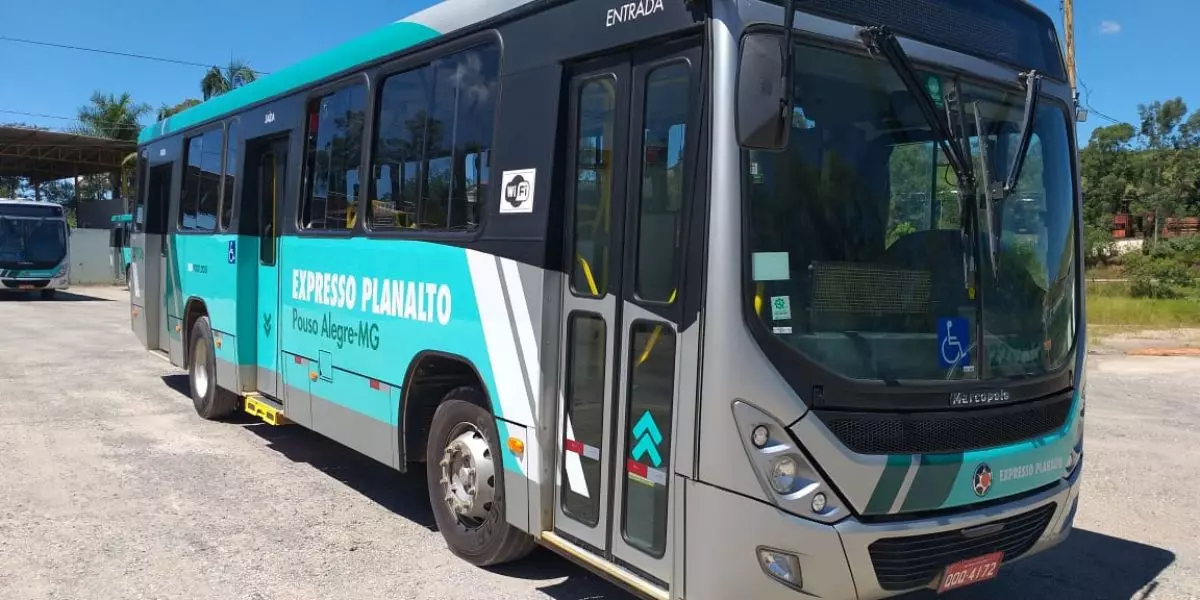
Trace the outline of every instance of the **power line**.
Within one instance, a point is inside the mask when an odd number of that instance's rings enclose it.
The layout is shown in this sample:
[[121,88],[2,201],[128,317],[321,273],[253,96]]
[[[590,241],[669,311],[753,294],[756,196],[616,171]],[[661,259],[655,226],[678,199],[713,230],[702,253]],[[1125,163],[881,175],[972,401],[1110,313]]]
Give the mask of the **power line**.
[[[41,118],[63,120],[84,124],[91,124],[78,118],[46,114],[4,109],[0,109],[0,114],[9,114],[37,118]],[[114,126],[121,129],[131,129],[139,131],[144,127],[140,125],[134,125],[110,121],[97,121],[96,123]]]
[[1125,124],[1126,122],[1114,118],[1094,108],[1094,107],[1090,102],[1091,89],[1079,78],[1079,85],[1084,91],[1084,103],[1090,112],[1108,121],[1113,124]]
[[[51,47],[119,56],[173,64],[198,67],[207,69],[215,65],[154,56],[141,54],[92,48],[34,40],[4,36],[0,36],[0,41],[4,41],[34,45]],[[268,75],[268,72],[250,68],[258,75]]]

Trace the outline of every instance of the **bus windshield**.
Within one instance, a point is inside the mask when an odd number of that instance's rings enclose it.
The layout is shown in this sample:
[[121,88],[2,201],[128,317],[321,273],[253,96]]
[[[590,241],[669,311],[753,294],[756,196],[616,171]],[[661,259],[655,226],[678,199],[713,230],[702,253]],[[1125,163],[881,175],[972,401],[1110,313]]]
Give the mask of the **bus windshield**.
[[[743,169],[747,201],[748,300],[766,332],[812,362],[843,377],[894,382],[1036,376],[1061,369],[1074,346],[1076,308],[1073,191],[1067,116],[1063,105],[1042,96],[1034,117],[1032,138],[1017,188],[996,210],[997,268],[992,269],[984,211],[961,199],[952,169],[935,142],[933,130],[893,69],[884,60],[800,44],[796,48],[792,129],[786,151],[744,150]],[[962,82],[953,77],[919,71],[918,76],[940,112],[951,112],[955,143],[967,142],[975,173],[991,173],[992,181],[1005,179],[1020,137],[1025,101],[1024,91]],[[983,125],[984,153],[976,123]]]
[[0,269],[48,269],[56,267],[65,257],[67,247],[65,223],[60,219],[53,219],[7,216],[0,213]]

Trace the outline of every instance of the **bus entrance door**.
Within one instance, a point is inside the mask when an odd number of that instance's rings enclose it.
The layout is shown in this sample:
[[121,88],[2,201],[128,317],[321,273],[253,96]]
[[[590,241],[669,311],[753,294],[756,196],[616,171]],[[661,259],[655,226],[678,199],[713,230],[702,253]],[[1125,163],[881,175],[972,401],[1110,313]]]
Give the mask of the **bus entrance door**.
[[563,196],[567,199],[565,256],[570,259],[563,294],[562,345],[554,520],[554,537],[624,573],[629,580],[659,596],[671,587],[674,552],[674,499],[678,491],[674,476],[675,420],[680,408],[679,382],[687,381],[686,368],[676,368],[683,295],[683,232],[698,138],[693,100],[701,96],[697,82],[701,50],[692,42],[622,53],[589,62],[573,73],[568,94],[573,137]]
[[280,220],[286,177],[288,136],[274,136],[270,138],[248,141],[244,172],[247,176],[243,198],[252,199],[253,204],[246,207],[244,215],[254,215],[258,245],[258,270],[255,313],[257,336],[256,353],[257,375],[257,391],[277,401],[283,399],[280,333],[281,326],[279,254]]

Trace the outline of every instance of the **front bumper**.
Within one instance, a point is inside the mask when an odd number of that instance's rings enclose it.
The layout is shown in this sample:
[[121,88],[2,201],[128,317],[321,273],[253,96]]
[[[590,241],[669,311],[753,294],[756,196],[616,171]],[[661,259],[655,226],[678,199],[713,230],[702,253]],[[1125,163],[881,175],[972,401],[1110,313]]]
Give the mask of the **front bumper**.
[[0,292],[30,292],[42,290],[64,290],[69,288],[69,277],[65,275],[57,277],[40,277],[0,278]]
[[[896,556],[878,556],[888,564],[875,565],[870,547],[877,542],[891,540],[893,549],[905,538],[941,534],[951,538],[963,529],[975,533],[979,527],[1024,516],[1025,520],[1009,527],[1010,538],[1025,530],[1029,534],[1017,543],[1012,539],[1000,538],[994,543],[1024,549],[1018,557],[1005,559],[1005,564],[1050,548],[1064,539],[1071,528],[1080,485],[1082,457],[1072,476],[1036,493],[1007,502],[951,515],[881,523],[867,523],[851,518],[830,526],[792,516],[775,507],[699,483],[689,484],[687,498],[688,513],[699,515],[738,515],[739,518],[689,523],[686,540],[688,565],[683,596],[691,600],[726,600],[730,598],[780,599],[819,598],[864,600],[898,595],[922,588],[937,588],[942,567],[961,558],[942,559],[925,546],[917,545],[911,556],[932,575],[927,578],[912,568],[898,566]],[[756,559],[759,547],[794,554],[799,559],[802,587],[798,592],[769,577]],[[966,553],[981,556],[993,550],[982,536],[977,540],[964,541]],[[896,588],[898,580],[911,582],[901,589]],[[942,548],[945,539],[931,545]],[[896,572],[908,568],[910,573]]]

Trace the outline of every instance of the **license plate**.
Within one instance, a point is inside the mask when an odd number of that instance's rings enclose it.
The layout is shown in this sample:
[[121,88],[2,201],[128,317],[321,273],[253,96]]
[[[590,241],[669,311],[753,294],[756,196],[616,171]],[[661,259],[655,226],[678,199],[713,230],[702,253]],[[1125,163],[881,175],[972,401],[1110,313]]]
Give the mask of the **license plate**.
[[1003,551],[990,554],[953,563],[945,568],[938,591],[940,593],[988,580],[993,579],[997,574],[1004,555]]
[[35,286],[28,284],[21,284],[17,287],[20,289],[27,290],[35,289]]

